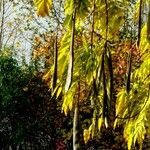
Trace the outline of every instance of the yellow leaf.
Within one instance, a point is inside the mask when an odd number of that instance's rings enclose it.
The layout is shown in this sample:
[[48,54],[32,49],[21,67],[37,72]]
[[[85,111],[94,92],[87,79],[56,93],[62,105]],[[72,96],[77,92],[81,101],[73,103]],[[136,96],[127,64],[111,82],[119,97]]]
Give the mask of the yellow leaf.
[[72,110],[73,102],[74,101],[70,101],[69,106],[69,110],[71,111]]
[[65,116],[67,116],[68,111],[68,107],[65,107],[64,110]]
[[101,116],[98,120],[98,128],[100,132],[100,130],[103,122],[103,118]]
[[75,7],[74,6],[74,0],[66,0],[65,3],[64,9],[65,11],[65,15],[72,15],[73,12]]
[[91,132],[93,127],[93,124],[91,124],[89,128],[89,132]]
[[118,121],[118,119],[116,119],[114,123],[114,130],[116,128]]
[[34,0],[35,5],[37,8],[37,15],[43,17],[48,16],[49,12],[49,11],[51,8],[52,4],[52,0]]
[[94,138],[95,130],[95,126],[93,124],[93,129],[91,134],[92,136],[92,138]]
[[57,92],[56,97],[58,98],[60,94],[62,91],[62,87],[59,87]]
[[64,101],[62,107],[62,112],[63,110],[65,114],[67,117],[68,107],[67,96],[66,98],[65,96]]
[[84,139],[85,144],[87,144],[87,143],[90,138],[90,134],[88,130],[86,129],[85,129],[83,134],[84,138]]
[[50,70],[43,76],[43,80],[48,81],[50,79],[51,75],[51,71]]
[[131,134],[128,138],[128,143],[127,141],[128,149],[129,150],[131,150],[133,139],[132,140],[132,136]]
[[123,110],[124,111],[125,111],[124,108],[125,110],[125,105],[127,98],[127,94],[124,88],[123,90],[118,93],[117,98],[116,111],[116,115],[121,115]]
[[56,95],[57,97],[58,94],[57,93],[60,87],[60,84],[58,84],[52,93],[52,97],[54,97]]
[[104,119],[105,127],[108,128],[108,120],[106,116]]
[[89,132],[93,139],[94,136],[95,130],[95,125],[96,124],[92,123],[89,128]]

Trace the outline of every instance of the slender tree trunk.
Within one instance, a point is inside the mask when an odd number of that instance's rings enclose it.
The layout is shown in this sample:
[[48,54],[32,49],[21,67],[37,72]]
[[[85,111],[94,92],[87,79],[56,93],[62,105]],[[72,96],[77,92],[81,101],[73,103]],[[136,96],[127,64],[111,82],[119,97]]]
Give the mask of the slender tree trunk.
[[105,63],[105,59],[107,54],[108,44],[107,46],[108,34],[108,2],[109,1],[105,0],[105,6],[106,20],[105,24],[106,26],[105,33],[106,31],[105,36],[106,40],[105,43],[104,50],[102,58],[102,62],[103,74],[103,118],[105,125],[106,129],[108,126],[108,120],[109,122],[108,116],[109,118],[108,109],[109,109],[108,106],[108,94],[106,84],[107,80],[106,82],[107,78],[106,77],[107,73],[106,75]]
[[142,18],[142,8],[143,0],[140,0],[139,12],[139,16],[138,29],[138,37],[137,46],[139,47],[140,46],[141,34]]
[[[58,34],[57,32],[56,34],[54,48],[54,69],[53,80],[53,84],[52,89],[54,92],[55,87],[56,89],[57,75],[57,69],[58,55],[58,49],[57,42]],[[58,32],[58,30],[56,31]]]
[[132,48],[131,46],[128,56],[127,70],[127,75],[126,86],[126,90],[128,94],[130,90],[130,83],[131,77],[132,63]]
[[73,150],[81,150],[80,137],[80,126],[79,111],[79,105],[80,91],[80,83],[78,83],[78,96],[75,103],[74,113],[73,126]]
[[92,27],[91,32],[91,44],[90,42],[91,46],[91,54],[93,50],[93,46],[94,36],[94,30],[95,18],[94,20],[95,12],[95,6],[96,8],[95,4],[95,0],[93,0],[93,14],[92,18],[93,16],[92,21],[92,25],[91,29]]
[[[55,38],[54,47],[54,67],[53,82],[52,88],[53,92],[56,87],[57,81],[57,74],[58,68],[57,70],[58,66],[58,34],[59,26],[60,24],[58,20],[57,21],[57,26]],[[61,7],[62,1],[60,0],[59,7],[59,12],[58,17],[60,17]]]
[[79,107],[78,109],[79,105],[78,107],[78,102],[76,102],[74,112],[73,128],[73,150],[78,150],[80,146],[79,143],[79,138],[78,140],[79,134],[79,130],[78,132],[79,126]]
[[[54,91],[56,87],[57,83],[58,73],[58,33],[59,27],[60,23],[59,25],[59,19],[58,21],[56,17],[57,22],[57,26],[54,42],[54,70],[52,82],[52,91]],[[51,109],[51,115],[53,116],[53,120],[56,120],[56,118],[54,117],[56,117],[58,113],[57,106],[57,101],[56,101],[57,99],[55,94],[53,98],[52,97],[51,106],[52,106]],[[52,145],[51,149],[54,150],[55,150],[56,144],[55,142],[57,138],[57,131],[56,133],[57,129],[56,131],[55,121],[53,121],[51,124],[51,128],[53,129],[52,132]],[[59,3],[59,9],[58,16],[60,17],[61,8],[62,0],[60,0]]]
[[147,27],[147,38],[150,42],[150,0],[149,3],[149,9],[148,14]]
[[108,59],[108,63],[109,77],[109,81],[110,85],[109,92],[110,90],[109,95],[110,101],[109,112],[108,117],[109,115],[109,120],[110,128],[114,129],[113,128],[113,124],[115,120],[115,114],[116,116],[115,111],[116,101],[114,97],[113,98],[114,89],[113,85],[114,87],[113,82],[114,78],[113,71],[112,58],[110,49],[107,50],[108,54],[107,59]]
[[0,16],[2,16],[1,20],[0,31],[0,50],[1,52],[2,48],[3,34],[4,22],[4,15],[5,11],[4,7],[5,3],[4,5],[4,0],[1,0],[0,3],[0,13],[2,10],[2,15]]

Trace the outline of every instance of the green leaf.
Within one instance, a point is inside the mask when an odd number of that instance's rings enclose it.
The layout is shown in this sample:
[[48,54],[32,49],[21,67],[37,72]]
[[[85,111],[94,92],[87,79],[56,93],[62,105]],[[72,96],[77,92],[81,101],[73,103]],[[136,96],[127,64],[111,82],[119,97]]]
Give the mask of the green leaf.
[[67,15],[64,22],[64,26],[67,28],[71,29],[72,25],[72,15]]

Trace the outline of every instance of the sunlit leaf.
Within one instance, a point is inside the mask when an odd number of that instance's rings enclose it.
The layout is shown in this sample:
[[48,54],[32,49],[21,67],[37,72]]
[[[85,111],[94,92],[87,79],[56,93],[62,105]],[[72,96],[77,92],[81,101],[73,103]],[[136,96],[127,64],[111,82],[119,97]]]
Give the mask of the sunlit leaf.
[[85,144],[87,144],[88,140],[89,142],[90,136],[89,130],[85,129],[83,135]]
[[72,15],[74,11],[75,6],[74,2],[75,4],[75,0],[66,0],[65,3],[64,10],[65,8],[65,15],[67,16],[68,15]]
[[100,132],[100,130],[103,122],[103,118],[101,116],[98,120],[98,128]]
[[52,4],[52,0],[34,0],[34,3],[37,8],[37,15],[43,17],[50,15],[49,14],[49,12],[51,8]]

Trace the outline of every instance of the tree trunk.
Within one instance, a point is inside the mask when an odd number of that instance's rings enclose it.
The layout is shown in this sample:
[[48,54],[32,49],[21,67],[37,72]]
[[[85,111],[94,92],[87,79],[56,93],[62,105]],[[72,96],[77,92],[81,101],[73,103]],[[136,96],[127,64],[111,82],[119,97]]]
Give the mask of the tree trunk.
[[81,149],[80,140],[80,134],[79,127],[80,129],[79,122],[79,104],[78,99],[75,105],[74,113],[73,128],[73,150],[80,150]]
[[4,12],[5,14],[4,4],[4,0],[1,0],[0,3],[0,13],[2,10],[2,14],[1,18],[2,16],[1,20],[0,31],[0,52],[2,50],[2,46],[3,34],[4,18]]

